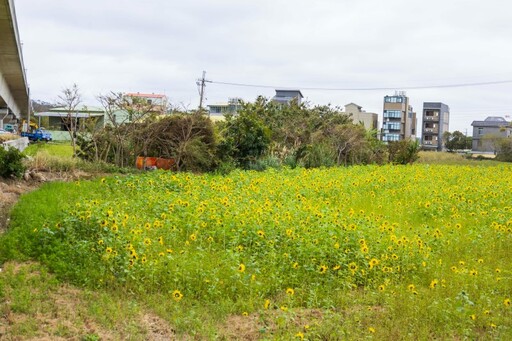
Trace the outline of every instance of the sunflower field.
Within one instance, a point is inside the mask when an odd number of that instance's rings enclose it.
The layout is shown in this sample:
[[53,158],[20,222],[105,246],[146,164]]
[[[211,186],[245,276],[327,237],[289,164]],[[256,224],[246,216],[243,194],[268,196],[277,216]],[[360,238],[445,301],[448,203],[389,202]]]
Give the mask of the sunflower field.
[[[60,199],[59,214],[40,222],[25,223],[13,216],[17,228],[26,231],[28,237],[19,239],[27,254],[40,260],[61,277],[88,287],[120,290],[128,295],[145,298],[179,327],[181,316],[197,310],[196,320],[210,316],[220,320],[228,316],[260,316],[259,326],[262,337],[269,337],[268,331],[284,328],[280,337],[341,339],[367,337],[379,339],[438,338],[464,338],[505,339],[512,336],[512,167],[505,165],[488,167],[433,165],[393,165],[322,169],[287,169],[258,172],[235,171],[226,175],[157,172],[64,184],[74,195]],[[181,326],[188,331],[200,327],[182,317]]]

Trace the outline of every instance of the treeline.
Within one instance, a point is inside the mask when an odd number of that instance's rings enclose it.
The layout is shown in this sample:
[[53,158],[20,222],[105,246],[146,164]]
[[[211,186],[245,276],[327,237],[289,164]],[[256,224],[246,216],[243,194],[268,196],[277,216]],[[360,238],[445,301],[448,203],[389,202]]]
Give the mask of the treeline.
[[[236,115],[227,115],[225,120],[213,122],[206,112],[187,113],[176,110],[164,117],[151,115],[150,110],[144,110],[143,106],[129,107],[123,104],[120,97],[107,96],[100,99],[106,110],[106,117],[113,123],[102,129],[86,129],[77,133],[78,156],[89,161],[101,161],[124,167],[134,165],[137,156],[152,156],[175,159],[177,171],[217,171],[226,172],[235,168],[263,170],[268,167],[290,166],[315,167],[345,166],[357,164],[381,164],[389,162],[401,164],[412,163],[418,158],[419,144],[415,141],[398,141],[385,144],[377,139],[377,131],[367,131],[362,124],[356,124],[337,107],[291,103],[287,105],[278,104],[260,96],[252,103],[241,102]],[[128,111],[129,120],[118,122],[115,115],[121,110]],[[96,127],[96,123],[92,122],[87,126]]]

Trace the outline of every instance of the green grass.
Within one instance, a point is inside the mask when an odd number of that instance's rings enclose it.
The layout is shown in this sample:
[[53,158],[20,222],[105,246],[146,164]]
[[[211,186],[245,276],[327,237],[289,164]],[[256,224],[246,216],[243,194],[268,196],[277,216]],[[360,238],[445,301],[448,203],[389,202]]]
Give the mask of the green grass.
[[[88,289],[125,297],[139,307],[146,307],[169,323],[182,336],[202,339],[235,338],[235,325],[253,338],[288,339],[303,336],[308,339],[512,339],[512,269],[510,264],[512,233],[512,193],[506,180],[512,169],[510,164],[496,163],[483,167],[476,161],[470,165],[444,165],[374,166],[307,170],[301,169],[259,172],[235,171],[225,176],[149,172],[137,176],[111,177],[94,181],[46,185],[38,191],[24,195],[12,213],[12,229],[0,239],[0,260],[36,258],[60,278]],[[91,305],[89,313],[109,329],[132,313],[110,303],[106,305]],[[27,314],[26,296],[20,293],[16,309]]]
[[136,302],[119,295],[98,291],[81,290],[59,281],[56,277],[49,273],[46,267],[37,263],[23,263],[9,262],[3,264],[0,274],[0,339],[10,340],[37,339],[54,339],[58,338],[88,340],[114,339],[138,340],[151,338],[149,331],[151,326],[142,322],[143,318],[148,312]]
[[94,174],[113,173],[133,173],[138,171],[133,168],[120,168],[113,165],[102,162],[89,162],[73,156],[72,146],[68,143],[64,142],[54,143],[56,142],[47,143],[40,142],[31,144],[25,149],[24,154],[30,157],[24,162],[28,169],[39,171],[54,172],[67,172],[82,171]]
[[49,155],[65,158],[73,158],[73,151],[72,147],[69,142],[65,143],[49,142],[50,143],[40,142],[36,143],[31,143],[24,151],[25,154],[29,156],[34,156],[40,152],[44,151]]
[[444,152],[420,151],[419,156],[417,163],[422,164],[433,164],[456,165],[471,165],[475,166],[479,165],[488,166],[495,166],[501,162],[490,159],[471,157],[470,155],[464,154]]

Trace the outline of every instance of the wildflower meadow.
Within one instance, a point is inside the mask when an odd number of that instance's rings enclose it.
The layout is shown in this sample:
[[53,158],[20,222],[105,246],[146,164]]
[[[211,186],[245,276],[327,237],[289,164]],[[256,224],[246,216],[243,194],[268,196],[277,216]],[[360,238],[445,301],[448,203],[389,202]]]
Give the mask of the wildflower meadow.
[[[13,219],[27,237],[18,239],[29,255],[38,258],[61,277],[87,287],[117,290],[146,302],[177,327],[178,332],[215,335],[215,326],[230,316],[253,317],[261,338],[340,339],[368,337],[378,339],[472,338],[503,339],[512,338],[512,247],[512,167],[503,164],[490,167],[434,165],[387,165],[323,169],[271,169],[263,172],[235,171],[227,175],[155,172],[57,185],[75,194],[61,199],[58,213],[43,221],[24,223],[18,208],[13,211]],[[206,328],[197,321],[213,321]],[[50,191],[54,184],[49,184],[40,191]]]

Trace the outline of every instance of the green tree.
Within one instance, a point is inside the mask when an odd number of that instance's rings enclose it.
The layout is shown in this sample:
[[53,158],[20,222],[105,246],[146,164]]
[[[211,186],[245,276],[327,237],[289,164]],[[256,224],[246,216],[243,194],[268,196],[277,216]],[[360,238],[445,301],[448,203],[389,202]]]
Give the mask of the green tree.
[[401,140],[399,141],[393,141],[388,143],[389,161],[395,164],[411,164],[415,162],[419,157],[419,145],[418,141],[412,140]]
[[496,160],[501,161],[508,162],[512,162],[512,137],[506,137],[508,138],[503,138],[499,141],[498,146],[497,154],[496,156]]
[[503,140],[507,138],[502,135],[503,134],[497,133],[488,133],[483,136],[481,140],[483,145],[484,150],[488,150],[492,151],[495,155],[497,154],[499,150]]
[[222,139],[219,146],[219,156],[226,161],[232,160],[243,168],[248,168],[249,164],[264,154],[267,150],[271,141],[271,131],[257,115],[253,110],[242,110],[239,115],[235,116],[228,115],[221,131]]
[[472,148],[471,147],[471,137],[466,137],[462,132],[458,131],[454,131],[453,133],[448,132],[444,132],[442,137],[445,144],[445,147],[450,151],[468,149]]
[[363,126],[350,123],[346,123],[342,124],[336,124],[326,125],[314,135],[312,143],[324,143],[329,146],[336,165],[345,165],[360,163],[363,152],[367,147],[366,142],[366,132]]
[[239,113],[249,114],[260,119],[263,123],[270,131],[270,137],[271,141],[268,148],[268,154],[278,157],[282,161],[291,157],[298,159],[304,156],[306,152],[314,150],[309,147],[312,142],[313,134],[326,128],[334,125],[351,123],[351,119],[338,108],[328,105],[311,107],[306,103],[299,103],[293,101],[285,105],[277,103],[260,96],[254,103],[241,103],[241,109]]

